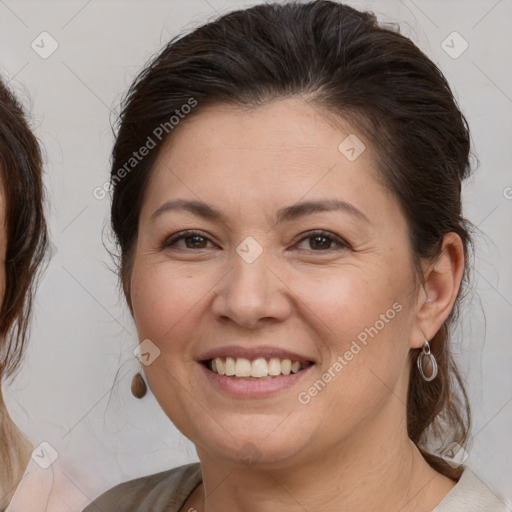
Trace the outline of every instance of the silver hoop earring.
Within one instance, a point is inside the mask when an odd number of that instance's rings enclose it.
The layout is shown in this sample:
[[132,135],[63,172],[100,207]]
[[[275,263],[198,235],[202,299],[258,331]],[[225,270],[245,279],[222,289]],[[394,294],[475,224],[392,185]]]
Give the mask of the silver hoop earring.
[[[438,367],[437,362],[434,356],[431,352],[430,347],[428,340],[425,340],[422,351],[418,357],[417,361],[417,365],[420,372],[424,380],[428,382],[434,380],[437,375],[438,371]],[[426,375],[425,370],[428,370]]]

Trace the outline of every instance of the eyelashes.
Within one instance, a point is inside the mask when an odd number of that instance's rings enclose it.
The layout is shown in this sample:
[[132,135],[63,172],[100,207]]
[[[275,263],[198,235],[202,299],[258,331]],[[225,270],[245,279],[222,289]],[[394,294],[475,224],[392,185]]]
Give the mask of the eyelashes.
[[[162,249],[173,248],[178,241],[190,239],[199,239],[210,240],[205,236],[204,236],[202,232],[194,230],[188,230],[176,233],[165,239],[161,247]],[[204,249],[204,247],[199,247],[199,249]],[[192,249],[191,247],[186,249]]]
[[314,249],[310,248],[305,250],[310,250],[316,252],[326,252],[334,250],[342,250],[346,250],[350,248],[349,244],[340,237],[334,234],[327,231],[321,230],[314,230],[301,235],[300,234],[299,242],[307,240],[314,240],[316,244],[319,240],[323,241],[327,240],[337,245],[337,249],[330,247],[325,250]]
[[[305,241],[314,241],[309,243],[309,248],[297,250],[304,250],[314,252],[329,252],[350,249],[350,245],[339,236],[324,230],[314,230],[301,234],[294,242],[295,246],[300,244]],[[195,230],[184,230],[176,233],[165,239],[160,245],[162,250],[183,250],[187,251],[202,250],[208,249],[207,244],[210,243],[215,245],[203,232]],[[184,240],[186,246],[189,241],[191,246],[180,247],[176,244]],[[325,249],[325,243],[329,246]]]

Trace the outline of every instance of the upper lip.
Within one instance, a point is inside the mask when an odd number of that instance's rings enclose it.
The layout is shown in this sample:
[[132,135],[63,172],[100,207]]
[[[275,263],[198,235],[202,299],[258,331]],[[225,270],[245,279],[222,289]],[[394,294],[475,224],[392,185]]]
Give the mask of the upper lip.
[[266,346],[251,346],[251,347],[236,345],[229,345],[208,350],[200,355],[196,360],[203,362],[218,357],[223,358],[227,357],[240,358],[246,358],[250,360],[260,358],[271,359],[269,358],[289,359],[293,361],[297,361],[302,363],[315,362],[311,358],[304,356],[292,351],[276,347]]

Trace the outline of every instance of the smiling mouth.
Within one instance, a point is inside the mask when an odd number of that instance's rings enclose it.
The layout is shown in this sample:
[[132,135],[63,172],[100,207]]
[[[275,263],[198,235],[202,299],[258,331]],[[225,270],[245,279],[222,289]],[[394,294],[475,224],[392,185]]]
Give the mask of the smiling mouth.
[[305,362],[293,361],[291,359],[267,358],[262,357],[253,359],[228,357],[216,357],[202,362],[211,371],[216,374],[242,380],[266,380],[298,373],[314,364],[312,361]]

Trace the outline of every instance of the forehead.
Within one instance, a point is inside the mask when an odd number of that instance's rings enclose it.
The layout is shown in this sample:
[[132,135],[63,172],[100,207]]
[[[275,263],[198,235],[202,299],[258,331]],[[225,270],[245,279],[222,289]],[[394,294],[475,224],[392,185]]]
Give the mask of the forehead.
[[[169,166],[175,171],[185,167],[192,173],[198,168],[211,172],[198,173],[197,177],[208,179],[214,171],[228,170],[237,175],[247,170],[251,178],[255,179],[270,169],[276,170],[273,178],[278,179],[279,175],[294,169],[302,174],[309,167],[315,173],[340,160],[340,145],[352,132],[349,124],[340,122],[340,126],[335,127],[321,110],[299,99],[283,99],[252,109],[222,104],[208,106],[201,110],[200,106],[189,118],[185,118],[164,144],[154,168]],[[367,145],[362,158],[365,167],[374,167]],[[353,168],[362,167],[354,163]]]
[[[190,117],[185,119],[164,145],[177,161],[188,154],[188,160],[192,156],[197,159],[205,158],[217,154],[218,158],[235,156],[238,152],[245,156],[249,153],[265,155],[278,160],[282,155],[291,160],[306,157],[313,160],[319,156],[339,156],[339,144],[352,132],[348,123],[340,119],[337,127],[329,120],[334,119],[320,108],[297,98],[291,98],[273,101],[255,108],[239,107],[234,105],[218,104],[208,106],[203,109],[199,107]],[[250,165],[252,161],[245,161],[245,166]]]
[[[213,105],[196,111],[181,123],[164,144],[152,170],[146,201],[157,207],[172,196],[177,196],[209,202],[213,199],[224,209],[234,205],[239,209],[252,203],[256,208],[269,209],[277,207],[276,203],[294,203],[301,199],[330,198],[357,200],[362,209],[372,210],[381,195],[386,201],[391,199],[376,177],[377,170],[371,148],[362,135],[356,135],[347,122],[334,123],[324,112],[300,99],[288,99],[276,101],[250,110],[230,105]],[[346,153],[347,139],[360,154],[353,158]]]

